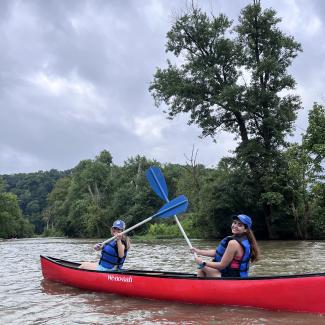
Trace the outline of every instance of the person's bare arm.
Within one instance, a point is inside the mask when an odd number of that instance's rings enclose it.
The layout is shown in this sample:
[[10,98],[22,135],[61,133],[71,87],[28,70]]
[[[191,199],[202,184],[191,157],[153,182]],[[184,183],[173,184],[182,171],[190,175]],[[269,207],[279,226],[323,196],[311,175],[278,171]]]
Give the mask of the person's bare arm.
[[117,246],[118,250],[118,254],[119,258],[123,258],[125,253],[125,245],[123,244],[121,238],[122,240],[122,234],[118,234],[116,237]]
[[[230,264],[237,252],[239,244],[237,241],[233,240],[229,241],[229,242],[225,252],[220,262],[215,262],[209,261],[205,262],[205,265],[209,267],[214,268],[218,270],[222,270],[226,268]],[[198,264],[202,263],[202,259],[201,258],[197,258],[196,260]]]
[[198,255],[210,257],[214,257],[216,252],[214,251],[216,250],[204,250],[193,247],[192,248],[190,251],[193,253],[194,252],[198,254]]

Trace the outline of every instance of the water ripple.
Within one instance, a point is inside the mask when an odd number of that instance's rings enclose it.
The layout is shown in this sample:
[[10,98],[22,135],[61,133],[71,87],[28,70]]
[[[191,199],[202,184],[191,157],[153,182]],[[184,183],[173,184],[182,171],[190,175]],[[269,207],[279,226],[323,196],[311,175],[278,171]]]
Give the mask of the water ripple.
[[[325,317],[317,315],[273,312],[262,310],[216,306],[199,306],[118,296],[113,294],[108,294],[88,292],[43,280],[39,259],[40,254],[53,256],[73,261],[96,260],[97,256],[92,249],[93,244],[100,240],[82,240],[59,238],[35,238],[10,241],[0,241],[1,258],[6,262],[0,265],[0,324],[46,324],[50,325],[65,324],[163,324],[271,324],[325,324]],[[306,273],[325,271],[325,241],[263,241],[259,243],[262,251],[262,259],[251,268],[251,275],[264,275]],[[187,246],[182,240],[162,240],[150,242],[133,241],[125,268],[172,271],[194,273],[196,268]],[[193,240],[193,245],[202,248],[214,248],[217,243],[197,240]]]

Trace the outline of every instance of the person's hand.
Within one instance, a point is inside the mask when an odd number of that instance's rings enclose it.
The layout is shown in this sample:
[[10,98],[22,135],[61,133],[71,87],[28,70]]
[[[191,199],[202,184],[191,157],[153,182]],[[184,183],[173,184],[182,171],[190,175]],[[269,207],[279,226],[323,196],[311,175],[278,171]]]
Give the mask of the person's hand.
[[117,233],[115,236],[116,240],[122,240],[123,236],[123,234],[121,233]]
[[94,250],[98,251],[102,248],[102,244],[100,243],[98,243],[94,245]]
[[194,247],[192,247],[191,249],[190,247],[190,252],[193,254],[194,253],[198,254],[199,249],[198,249]]
[[199,264],[203,262],[202,258],[198,257],[196,257],[195,260],[196,263]]

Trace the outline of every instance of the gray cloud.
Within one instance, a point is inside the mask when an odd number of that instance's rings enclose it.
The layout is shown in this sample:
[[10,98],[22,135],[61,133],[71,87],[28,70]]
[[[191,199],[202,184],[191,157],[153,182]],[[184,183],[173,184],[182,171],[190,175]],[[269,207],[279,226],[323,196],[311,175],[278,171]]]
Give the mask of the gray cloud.
[[[186,7],[186,1],[140,0],[120,1],[116,0],[30,1],[9,0],[0,2],[0,38],[1,42],[0,63],[0,174],[44,170],[54,168],[62,170],[73,167],[82,159],[92,158],[105,148],[111,152],[115,163],[120,164],[129,157],[139,154],[164,162],[185,163],[184,154],[190,155],[193,143],[199,150],[198,161],[208,165],[214,165],[235,146],[231,135],[221,133],[216,144],[209,139],[198,139],[200,132],[195,126],[187,126],[185,115],[172,121],[167,121],[161,109],[155,108],[153,100],[148,92],[148,87],[156,68],[165,65],[166,59],[165,48],[166,34],[174,17]],[[320,0],[304,1],[292,0],[282,1],[262,1],[264,7],[273,7],[283,19],[281,27],[303,44],[304,52],[295,61],[291,71],[297,81],[297,92],[301,95],[306,109],[300,113],[297,124],[301,128],[306,127],[307,112],[314,101],[324,102],[322,91],[325,77],[324,56],[325,47],[321,41],[324,29],[324,2]],[[236,21],[239,11],[248,1],[235,2],[202,0],[197,3],[205,9],[216,14],[222,11]]]

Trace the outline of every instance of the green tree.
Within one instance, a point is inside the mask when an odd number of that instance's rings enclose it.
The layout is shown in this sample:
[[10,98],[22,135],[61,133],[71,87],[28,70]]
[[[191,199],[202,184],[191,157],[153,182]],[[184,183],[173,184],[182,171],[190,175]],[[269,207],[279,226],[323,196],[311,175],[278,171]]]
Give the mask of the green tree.
[[[61,225],[66,235],[75,236],[100,236],[102,233],[101,229],[107,229],[106,215],[104,211],[106,205],[112,194],[111,187],[111,166],[99,159],[93,160],[83,160],[72,170],[70,182],[59,184],[64,186],[61,190],[68,193],[59,206],[65,213],[65,220]],[[51,197],[54,201],[52,206],[55,207],[56,198],[52,195]]]
[[321,164],[325,158],[325,110],[324,106],[314,102],[313,108],[310,110],[308,120],[308,127],[306,133],[303,138],[303,144],[306,149],[312,154],[314,158],[315,170],[320,177],[320,173],[324,170]]
[[67,200],[71,183],[72,176],[68,176],[62,178],[57,181],[53,189],[49,194],[47,199],[48,203],[47,208],[43,212],[42,217],[44,222],[46,226],[45,230],[59,230],[64,234],[67,227],[67,218],[69,211],[69,201]]
[[1,177],[0,175],[0,193],[6,192],[5,191],[5,183]]
[[19,208],[17,196],[15,194],[6,192],[3,180],[2,180],[0,176],[0,238],[22,237],[31,236],[33,235],[33,228],[31,224],[26,220],[22,217],[20,208]]
[[101,162],[107,165],[108,166],[110,166],[111,165],[113,160],[112,156],[109,151],[105,150],[104,150],[97,156],[96,157],[96,161],[97,161]]
[[320,182],[316,184],[315,185],[312,190],[313,192],[313,220],[312,218],[313,225],[312,236],[310,237],[317,239],[325,239],[325,186],[324,182],[320,183]]
[[296,237],[302,239],[306,239],[314,236],[319,237],[325,236],[325,218],[324,199],[322,196],[324,192],[324,177],[325,141],[325,108],[321,105],[315,103],[309,113],[308,124],[308,128],[303,136],[301,145],[293,144],[287,151],[287,156],[292,189],[293,197],[290,205],[292,214],[294,218],[296,229]]
[[[145,171],[152,165],[161,166],[158,162],[146,159],[145,157],[137,155],[136,157],[132,157],[125,161],[124,166],[118,169],[119,176],[115,178],[113,199],[111,203],[111,208],[115,215],[115,218],[120,215],[124,218],[129,226],[135,224],[156,212],[161,207],[162,202],[150,188],[146,180]],[[148,225],[146,225],[137,230],[137,233],[141,233],[147,229]]]
[[19,203],[23,216],[31,222],[35,227],[36,233],[41,234],[44,228],[44,223],[42,217],[42,212],[47,206],[47,196],[52,189],[56,181],[70,172],[70,171],[61,172],[53,169],[52,170],[43,172],[42,170],[34,173],[25,173],[10,175],[2,175],[6,181],[8,191],[17,195]]
[[269,182],[277,172],[284,173],[282,179],[285,179],[285,166],[280,150],[287,145],[285,137],[292,132],[297,111],[300,107],[300,97],[291,94],[283,95],[284,90],[288,91],[295,88],[295,81],[286,71],[301,49],[300,44],[294,41],[293,37],[285,35],[278,27],[280,20],[273,9],[262,9],[258,0],[241,10],[238,25],[231,29],[233,23],[224,15],[210,17],[199,9],[195,8],[178,18],[167,35],[166,51],[174,54],[180,63],[173,65],[169,60],[167,69],[157,69],[150,89],[158,105],[164,101],[167,105],[168,118],[173,118],[183,112],[189,114],[189,124],[197,124],[202,130],[202,136],[210,136],[216,138],[218,132],[222,130],[232,133],[238,141],[236,152],[238,164],[247,165],[249,175],[259,187],[258,204],[262,205],[262,212],[270,239],[276,236],[273,229],[274,213],[283,202],[281,190],[275,190]]
[[107,236],[110,227],[113,221],[118,218],[123,218],[130,225],[134,224],[146,217],[154,210],[158,200],[154,196],[147,183],[144,172],[153,162],[149,161],[144,157],[136,156],[138,157],[128,159],[122,167],[113,166],[110,153],[107,151],[103,151],[93,160],[83,160],[73,169],[70,176],[59,180],[48,198],[49,205],[43,214],[43,219],[50,228],[53,225],[55,229],[61,231],[66,235],[79,237],[90,236],[103,237]]

